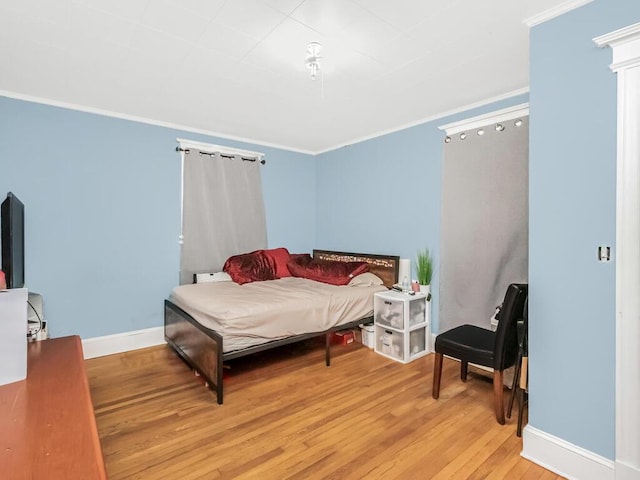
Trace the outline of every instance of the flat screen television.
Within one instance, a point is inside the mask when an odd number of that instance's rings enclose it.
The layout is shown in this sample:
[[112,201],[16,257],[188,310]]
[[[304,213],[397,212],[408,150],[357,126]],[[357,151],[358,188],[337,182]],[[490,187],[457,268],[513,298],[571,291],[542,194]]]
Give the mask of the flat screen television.
[[7,288],[22,288],[25,284],[24,238],[24,205],[15,195],[9,192],[0,207],[1,246],[2,266],[6,278]]

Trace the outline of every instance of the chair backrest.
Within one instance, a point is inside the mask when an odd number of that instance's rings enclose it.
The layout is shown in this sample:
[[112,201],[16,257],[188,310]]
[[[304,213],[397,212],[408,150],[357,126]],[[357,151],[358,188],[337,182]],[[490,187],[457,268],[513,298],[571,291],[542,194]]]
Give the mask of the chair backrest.
[[495,336],[494,355],[494,363],[493,368],[497,370],[503,370],[513,365],[517,357],[518,349],[517,323],[518,319],[522,319],[524,314],[524,305],[528,295],[528,284],[510,284],[505,295]]

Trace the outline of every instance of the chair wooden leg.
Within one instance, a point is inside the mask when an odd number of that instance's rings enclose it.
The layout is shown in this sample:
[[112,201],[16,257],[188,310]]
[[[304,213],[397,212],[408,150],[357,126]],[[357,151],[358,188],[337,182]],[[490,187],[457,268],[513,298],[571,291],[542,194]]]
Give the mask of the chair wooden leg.
[[432,396],[435,400],[439,398],[439,394],[441,378],[442,370],[443,358],[443,354],[439,353],[435,353],[434,363],[433,380],[432,392]]
[[460,377],[463,382],[466,382],[467,378],[468,370],[468,362],[464,361],[461,361],[461,368]]
[[505,423],[504,398],[503,371],[494,370],[493,377],[494,403],[496,419],[499,424],[504,425]]
[[522,437],[523,420],[523,416],[524,410],[527,404],[526,393],[523,389],[519,389],[518,398],[519,409],[518,414],[517,429],[516,433],[518,437]]
[[528,401],[528,395],[527,391],[528,385],[528,357],[523,357],[522,364],[519,387],[519,409],[518,416],[517,435],[519,438],[522,434],[523,413]]
[[510,397],[507,409],[506,418],[511,418],[512,411],[514,402],[518,389],[520,376],[521,366],[521,355],[519,355],[515,365],[515,369],[513,379],[511,390]]

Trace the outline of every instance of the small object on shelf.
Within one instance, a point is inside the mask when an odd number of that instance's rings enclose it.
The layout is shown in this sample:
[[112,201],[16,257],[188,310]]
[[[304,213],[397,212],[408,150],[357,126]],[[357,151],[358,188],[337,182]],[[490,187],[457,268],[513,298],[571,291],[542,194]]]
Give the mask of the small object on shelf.
[[405,289],[401,284],[395,283],[397,284],[392,285],[390,289],[391,291],[395,291],[406,295],[414,295],[417,293],[421,293],[413,291],[412,287],[408,287]]

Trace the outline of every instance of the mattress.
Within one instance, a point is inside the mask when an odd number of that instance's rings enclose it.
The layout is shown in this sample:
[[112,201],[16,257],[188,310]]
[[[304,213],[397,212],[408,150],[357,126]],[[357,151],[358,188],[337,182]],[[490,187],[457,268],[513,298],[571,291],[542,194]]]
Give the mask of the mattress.
[[231,282],[214,282],[178,286],[172,292],[170,300],[188,313],[203,326],[216,331],[223,336],[223,353],[301,334],[321,332],[340,325],[368,317],[373,314],[373,296],[375,292],[388,290],[383,286],[337,286],[297,277],[287,277],[281,279],[248,283],[241,285]]

